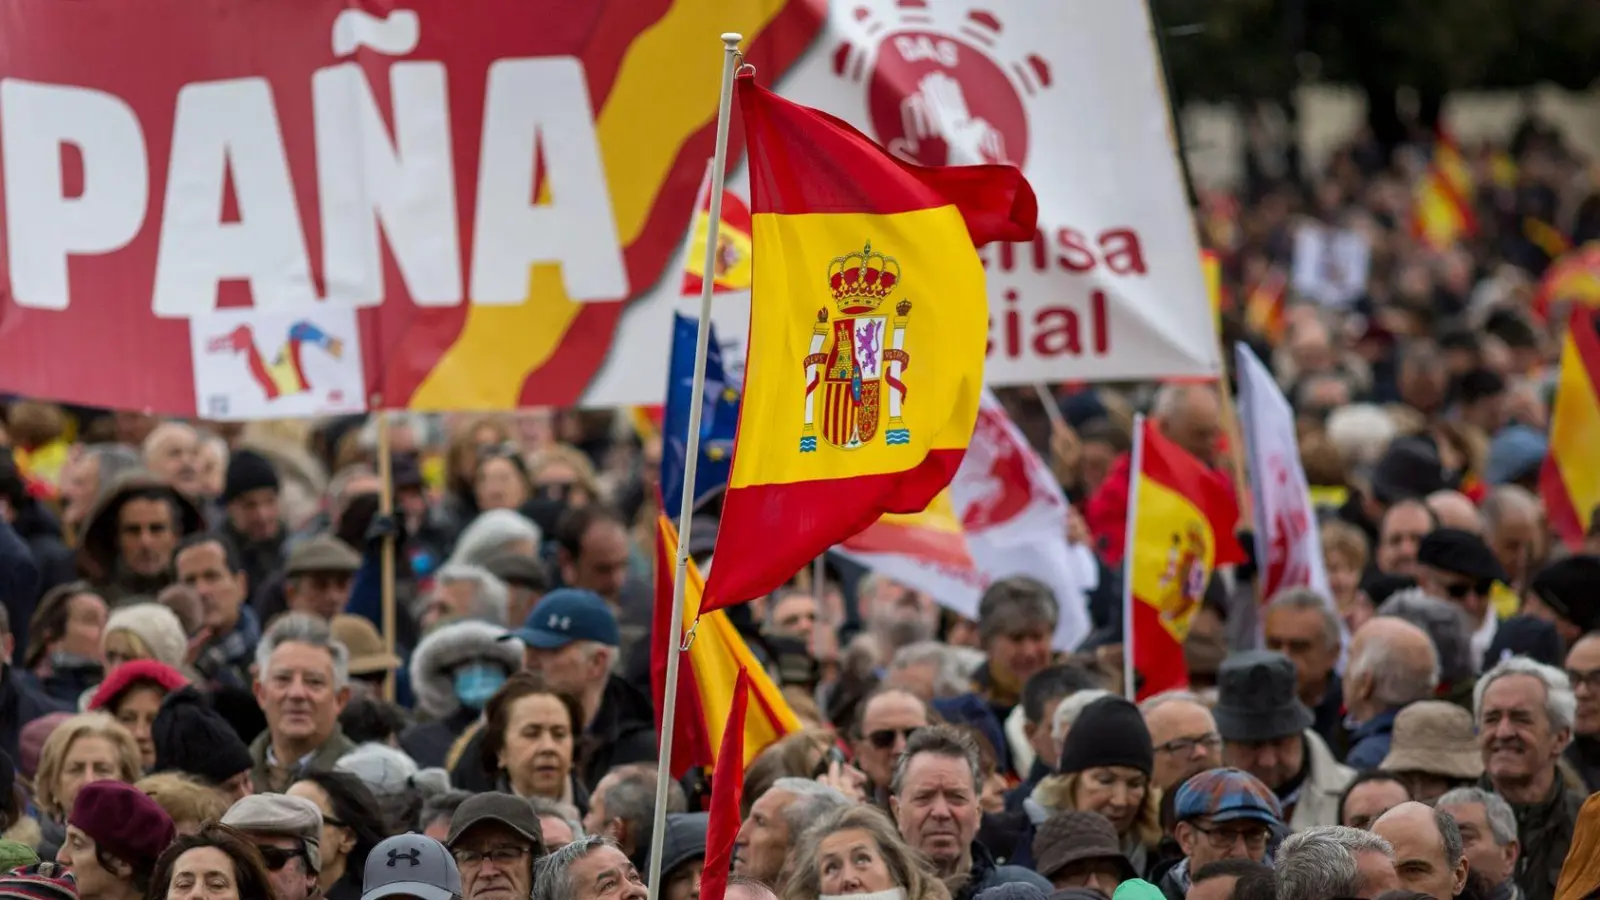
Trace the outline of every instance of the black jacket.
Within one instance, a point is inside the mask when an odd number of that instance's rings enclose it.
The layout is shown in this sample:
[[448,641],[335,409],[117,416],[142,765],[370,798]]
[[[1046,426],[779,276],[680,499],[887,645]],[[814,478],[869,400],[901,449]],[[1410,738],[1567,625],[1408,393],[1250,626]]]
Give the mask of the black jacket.
[[40,594],[40,571],[33,554],[24,540],[12,526],[0,517],[0,601],[9,613],[10,633],[15,637],[16,657],[19,661],[27,644],[27,624]]
[[[608,680],[599,709],[580,746],[580,767],[575,773],[580,786],[591,792],[610,768],[630,763],[653,762],[658,759],[656,737],[653,725],[653,708],[645,695],[622,679],[614,675]],[[468,738],[456,764],[450,771],[452,786],[462,790],[478,792],[495,790],[496,773],[485,771],[481,758],[484,733],[480,728]]]
[[399,739],[401,748],[421,767],[444,767],[451,748],[459,738],[480,717],[478,711],[462,707],[451,716],[442,720],[414,724],[404,730]]
[[974,900],[983,891],[1003,884],[1022,883],[1034,885],[1047,894],[1054,890],[1053,885],[1036,872],[1014,865],[997,865],[992,854],[981,842],[975,841],[971,844],[972,867],[968,880],[951,900]]
[[19,752],[20,731],[29,722],[53,712],[70,712],[76,709],[76,703],[53,699],[36,686],[30,678],[21,677],[10,665],[0,666],[0,749],[7,753],[13,761],[20,759]]
[[[1567,790],[1559,771],[1553,780],[1550,793],[1544,800],[1533,804],[1511,804],[1516,819],[1519,842],[1524,849],[1513,876],[1513,880],[1528,900],[1553,900],[1557,883],[1574,834],[1578,814],[1585,797]],[[1487,790],[1494,790],[1486,774],[1479,785]]]

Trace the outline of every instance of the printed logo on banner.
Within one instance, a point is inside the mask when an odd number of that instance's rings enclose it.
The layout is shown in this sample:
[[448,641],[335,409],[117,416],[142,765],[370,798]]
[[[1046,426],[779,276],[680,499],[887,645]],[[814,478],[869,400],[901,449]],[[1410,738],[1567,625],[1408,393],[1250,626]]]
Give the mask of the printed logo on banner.
[[355,309],[329,309],[308,313],[263,312],[249,309],[225,310],[191,319],[190,325],[197,409],[202,416],[219,419],[246,419],[362,411],[366,394]]
[[858,13],[869,35],[884,35],[870,47],[846,39],[834,53],[834,72],[843,77],[868,83],[868,108],[874,132],[887,149],[910,162],[934,166],[991,163],[1025,164],[1028,147],[1028,116],[1020,93],[1032,96],[1050,84],[1049,65],[1035,53],[1022,58],[995,58],[1003,24],[993,13],[970,10],[956,34],[936,29],[922,2],[903,0],[891,14],[862,7]]

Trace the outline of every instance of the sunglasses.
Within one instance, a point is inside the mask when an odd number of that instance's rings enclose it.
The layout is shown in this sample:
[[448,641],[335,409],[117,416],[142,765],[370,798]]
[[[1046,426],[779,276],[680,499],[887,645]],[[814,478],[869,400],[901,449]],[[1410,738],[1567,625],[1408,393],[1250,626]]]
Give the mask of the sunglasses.
[[1455,583],[1445,586],[1444,590],[1451,599],[1463,599],[1470,594],[1475,594],[1479,596],[1488,596],[1493,589],[1494,579],[1484,579],[1469,584],[1463,583]]
[[271,871],[278,871],[284,868],[290,861],[303,855],[303,851],[286,849],[273,846],[257,845],[257,849],[260,853],[267,869]]
[[897,729],[881,729],[870,732],[866,735],[868,741],[875,748],[881,750],[887,750],[893,747],[898,736],[909,741],[910,736],[919,730],[921,726]]

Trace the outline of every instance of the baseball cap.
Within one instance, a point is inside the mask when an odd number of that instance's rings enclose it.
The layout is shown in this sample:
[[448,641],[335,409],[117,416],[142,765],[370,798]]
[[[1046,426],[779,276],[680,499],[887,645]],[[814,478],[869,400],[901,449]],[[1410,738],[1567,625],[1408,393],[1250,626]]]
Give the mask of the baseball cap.
[[463,889],[458,867],[444,845],[433,839],[417,833],[407,833],[388,838],[376,845],[369,854],[364,869],[362,900],[377,900],[384,897],[408,896],[426,900],[461,900]]
[[529,802],[511,794],[499,792],[488,792],[475,795],[463,801],[452,816],[446,839],[446,846],[453,847],[468,830],[482,823],[498,823],[517,833],[533,845],[535,859],[545,854],[541,825]]
[[572,588],[562,588],[545,595],[528,615],[522,627],[506,636],[520,638],[527,646],[545,649],[558,649],[578,640],[591,641],[614,647],[620,645],[619,629],[614,614],[599,595],[591,591]]
[[1254,775],[1235,768],[1219,768],[1196,774],[1180,786],[1175,798],[1175,816],[1178,822],[1206,816],[1216,822],[1255,820],[1270,825],[1280,825],[1282,821],[1281,805],[1270,789]]

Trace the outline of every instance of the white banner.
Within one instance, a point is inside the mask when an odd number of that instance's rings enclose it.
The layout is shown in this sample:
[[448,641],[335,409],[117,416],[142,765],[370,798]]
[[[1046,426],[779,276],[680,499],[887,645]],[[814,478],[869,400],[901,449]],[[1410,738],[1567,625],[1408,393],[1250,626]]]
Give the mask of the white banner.
[[[929,165],[1006,161],[1020,165],[1039,196],[1039,230],[1033,243],[993,245],[983,250],[989,278],[990,328],[986,384],[1001,386],[1045,382],[1214,376],[1219,370],[1212,318],[1170,126],[1167,102],[1146,3],[1014,0],[998,6],[965,0],[910,5],[891,0],[853,0],[830,4],[825,32],[776,86],[782,95],[845,119],[904,158]],[[670,277],[625,313],[606,365],[582,399],[590,406],[660,403],[660,373],[666,370],[665,332],[677,297],[678,278]],[[749,302],[743,294],[716,297],[716,322],[726,340],[724,308]],[[743,170],[729,178],[729,189],[747,197]],[[727,315],[731,327],[743,316]]]
[[1091,548],[1067,542],[1068,504],[1046,463],[1034,451],[993,393],[986,389],[971,444],[949,490],[954,520],[960,523],[972,569],[954,552],[942,551],[937,540],[899,540],[897,548],[887,539],[875,539],[883,522],[834,550],[927,594],[941,604],[975,621],[982,589],[997,579],[1013,575],[1032,576],[1051,588],[1059,602],[1060,614],[1053,644],[1061,650],[1074,650],[1091,632],[1085,592],[1098,586],[1098,568]]
[[1321,549],[1318,526],[1298,448],[1293,410],[1267,369],[1244,343],[1237,343],[1236,350],[1240,410],[1245,439],[1250,480],[1254,501],[1256,558],[1258,565],[1259,596],[1264,603],[1285,588],[1310,587],[1332,602]]

